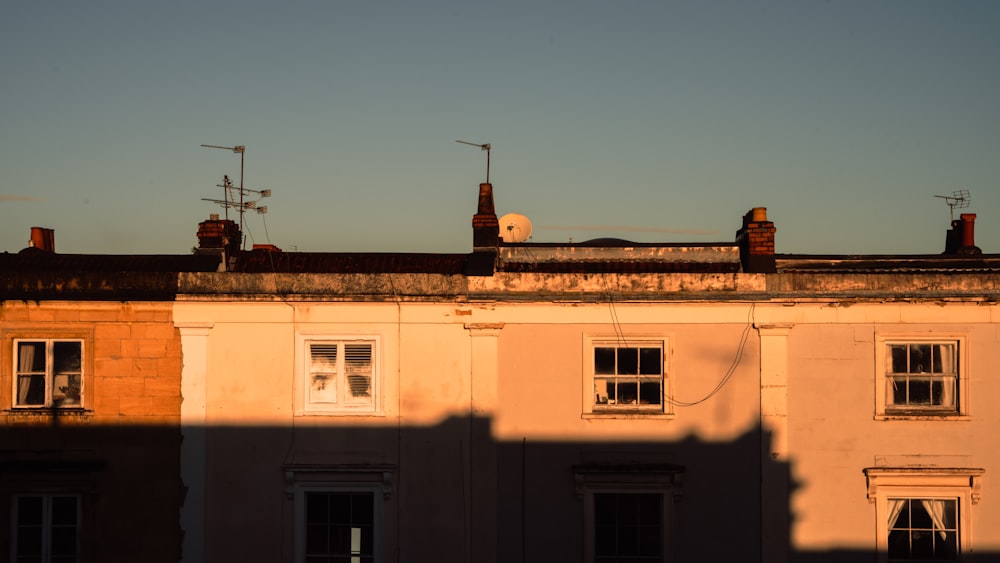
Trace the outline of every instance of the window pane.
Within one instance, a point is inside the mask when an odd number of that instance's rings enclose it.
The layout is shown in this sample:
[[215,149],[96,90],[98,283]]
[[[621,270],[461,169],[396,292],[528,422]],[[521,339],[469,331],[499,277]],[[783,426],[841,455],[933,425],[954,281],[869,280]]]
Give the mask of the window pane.
[[45,342],[18,342],[18,373],[24,373],[33,372],[40,373],[44,373],[45,369]]
[[638,403],[638,383],[633,379],[629,380],[625,379],[623,380],[619,380],[617,384],[617,404],[622,405],[634,405]]
[[620,348],[617,350],[618,354],[618,360],[617,373],[621,375],[633,375],[638,374],[638,350],[634,348]]
[[80,373],[81,369],[81,365],[82,355],[80,342],[58,341],[53,343],[54,350],[53,357],[55,373]]
[[887,395],[889,404],[894,405],[905,405],[906,401],[907,381],[906,377],[892,377],[888,379],[889,388]]
[[598,524],[595,530],[595,554],[599,556],[607,554],[613,554],[617,553],[617,528],[613,525],[602,525]]
[[57,496],[52,498],[52,523],[55,525],[75,525],[77,521],[77,497],[73,496]]
[[305,497],[306,509],[306,520],[311,523],[324,523],[328,522],[329,503],[327,494],[306,493]]
[[42,406],[45,402],[45,377],[43,373],[38,375],[22,375],[18,377],[18,389],[17,404],[23,406]]
[[347,401],[353,403],[368,403],[371,395],[372,357],[372,346],[368,344],[345,344],[345,370],[347,381]]
[[661,350],[658,348],[642,348],[640,351],[640,360],[639,373],[645,375],[657,375],[661,374]]
[[909,363],[909,373],[930,373],[931,364],[931,344],[910,344]]
[[40,557],[42,552],[43,497],[38,496],[18,497],[16,507],[15,538],[16,546],[15,553],[18,563],[22,562],[41,561]]
[[891,373],[897,374],[906,373],[908,372],[907,361],[907,346],[904,344],[893,344],[888,346],[891,360]]
[[339,344],[310,344],[310,351],[311,362],[310,369],[310,378],[309,401],[313,403],[335,403],[337,399],[337,379]]
[[30,497],[18,497],[17,506],[17,523],[19,526],[30,525],[42,525],[43,498],[40,496],[32,496]]
[[645,381],[640,384],[640,404],[651,405],[657,405],[661,404],[662,397],[660,380],[654,381]]
[[934,533],[929,530],[911,530],[910,535],[911,550],[910,559],[927,560],[932,560],[934,551]]
[[336,387],[336,373],[313,373],[311,377],[309,396],[309,401],[313,403],[335,403],[337,398]]
[[594,370],[595,374],[599,374],[606,375],[615,373],[615,348],[600,347],[602,348],[594,348]]
[[933,346],[935,373],[956,374],[956,344],[937,344]]
[[72,556],[76,554],[76,530],[75,526],[60,526],[52,528],[52,544],[51,551],[53,556]]
[[934,556],[935,560],[951,561],[958,560],[958,555],[957,536],[956,532],[945,532],[943,539],[940,534],[935,534],[934,538],[935,542]]
[[594,495],[594,516],[595,520],[594,545],[596,560],[604,562],[619,561],[658,561],[662,550],[662,495],[642,493],[599,493]]
[[600,405],[605,404],[614,404],[616,397],[615,395],[614,380],[612,379],[595,378],[595,402]]
[[326,524],[309,524],[306,530],[306,553],[311,554],[327,554],[330,546],[330,527]]
[[42,530],[41,526],[32,526],[30,527],[20,527],[17,529],[16,548],[16,554],[19,561],[29,561],[40,560],[33,558],[41,555],[42,551]]
[[931,405],[931,382],[926,379],[909,379],[909,399],[908,403],[912,405]]
[[81,405],[81,376],[78,374],[60,374],[56,373],[53,379],[53,405],[58,407],[77,406]]

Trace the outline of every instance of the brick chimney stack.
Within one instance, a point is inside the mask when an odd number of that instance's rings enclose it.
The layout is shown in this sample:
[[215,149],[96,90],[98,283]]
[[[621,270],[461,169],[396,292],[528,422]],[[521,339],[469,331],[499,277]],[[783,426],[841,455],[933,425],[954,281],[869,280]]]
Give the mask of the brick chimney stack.
[[467,264],[466,271],[468,275],[490,276],[494,273],[498,254],[499,238],[499,221],[495,211],[492,184],[488,183],[480,183],[479,190],[478,209],[472,220],[473,232],[473,252]]
[[230,219],[220,220],[218,214],[211,214],[209,219],[200,223],[197,234],[199,241],[198,253],[205,254],[220,254],[227,258],[235,255],[240,249],[242,242],[242,234],[238,225]]
[[977,215],[972,213],[962,213],[959,220],[953,220],[951,224],[952,228],[946,233],[946,245],[945,254],[979,255],[983,253],[975,244],[974,232],[975,220]]
[[29,247],[31,247],[48,252],[54,253],[54,230],[52,229],[39,227],[32,227],[29,242]]
[[474,235],[473,245],[474,251],[483,250],[490,250],[495,251],[498,246],[499,234],[499,222],[495,211],[492,184],[488,183],[481,183],[479,192],[478,210],[472,220]]
[[743,226],[736,234],[736,241],[739,245],[741,262],[743,271],[749,273],[776,273],[775,250],[774,245],[776,229],[773,222],[767,220],[766,207],[757,207],[750,210],[743,218]]

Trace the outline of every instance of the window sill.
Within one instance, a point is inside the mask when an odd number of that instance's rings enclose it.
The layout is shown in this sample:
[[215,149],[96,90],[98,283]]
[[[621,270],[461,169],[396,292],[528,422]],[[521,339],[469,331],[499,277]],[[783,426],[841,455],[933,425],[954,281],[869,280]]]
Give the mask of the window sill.
[[907,413],[883,413],[874,415],[874,420],[883,421],[967,421],[972,420],[972,417],[966,414],[950,413],[935,413],[929,412],[925,413],[909,412]]
[[60,420],[70,424],[91,422],[95,416],[93,411],[80,408],[13,408],[2,412],[8,424],[55,424]]
[[382,418],[386,416],[384,412],[368,411],[325,410],[298,410],[294,412],[294,416],[299,417],[350,417],[354,418],[361,417],[365,417]]
[[608,411],[586,412],[581,415],[583,419],[673,419],[677,416],[673,413],[656,412],[644,411],[626,411]]

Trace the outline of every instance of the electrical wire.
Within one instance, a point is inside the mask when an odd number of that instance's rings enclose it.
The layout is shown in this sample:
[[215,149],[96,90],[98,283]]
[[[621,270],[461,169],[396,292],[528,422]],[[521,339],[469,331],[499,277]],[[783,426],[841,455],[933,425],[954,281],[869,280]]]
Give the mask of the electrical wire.
[[751,303],[748,312],[747,322],[742,332],[735,356],[731,364],[721,380],[706,396],[698,400],[690,402],[682,401],[669,396],[665,395],[667,401],[675,406],[688,407],[698,405],[708,400],[718,394],[731,379],[735,371],[742,359],[749,336],[754,323],[753,318],[755,303]]
[[628,344],[625,337],[617,312],[615,305],[613,294],[607,280],[607,275],[602,273],[601,278],[604,284],[608,299],[608,303],[614,329],[620,345],[625,348],[628,348]]

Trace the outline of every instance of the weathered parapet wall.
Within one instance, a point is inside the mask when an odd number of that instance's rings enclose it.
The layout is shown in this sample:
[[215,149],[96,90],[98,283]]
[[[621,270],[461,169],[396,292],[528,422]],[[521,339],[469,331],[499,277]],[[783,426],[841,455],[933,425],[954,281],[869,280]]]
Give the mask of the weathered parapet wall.
[[1000,273],[788,273],[766,274],[724,273],[683,274],[644,273],[639,274],[498,272],[492,276],[473,276],[426,274],[283,274],[181,273],[178,279],[178,300],[249,300],[270,301],[291,298],[324,301],[516,301],[534,300],[557,301],[605,301],[609,299],[628,301],[659,301],[800,300],[849,299],[878,301],[958,299],[963,300],[1000,301]]
[[1000,273],[943,272],[939,273],[920,272],[846,273],[806,273],[797,272],[767,275],[766,293],[776,297],[787,296],[791,298],[849,296],[861,299],[883,300],[888,299],[906,299],[929,300],[943,298],[967,298],[993,301],[1000,300]]
[[467,278],[460,275],[422,274],[304,274],[282,273],[245,274],[237,273],[182,273],[179,277],[178,291],[180,300],[280,300],[290,296],[319,300],[361,300],[365,301],[394,300],[450,300],[463,298],[467,293]]
[[739,248],[734,245],[682,245],[672,246],[660,245],[610,246],[606,247],[598,246],[555,245],[551,246],[533,244],[522,246],[513,245],[499,247],[499,259],[501,263],[562,263],[613,262],[617,263],[640,262],[695,263],[706,264],[738,264],[740,259]]
[[739,293],[763,294],[766,288],[765,276],[757,274],[588,274],[500,273],[485,277],[429,274],[247,274],[225,273],[183,273],[179,276],[178,299],[187,301],[228,299],[239,300],[279,300],[293,296],[297,299],[378,301],[383,300],[427,301],[506,300],[607,300],[610,294],[614,298],[631,300],[670,299],[730,299]]
[[732,299],[736,294],[749,293],[763,294],[767,286],[764,275],[714,273],[706,274],[601,274],[498,273],[491,277],[468,279],[470,297],[518,300],[528,298],[535,298],[559,300],[607,300],[609,295],[616,299],[627,300],[649,300]]
[[139,272],[125,271],[103,272],[23,271],[5,271],[0,278],[0,300],[52,300],[67,299],[97,301],[122,301],[126,300],[165,301],[173,300],[177,286],[177,274],[168,272]]

